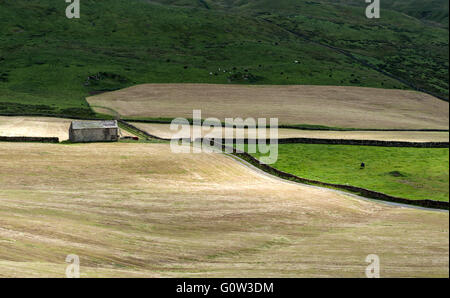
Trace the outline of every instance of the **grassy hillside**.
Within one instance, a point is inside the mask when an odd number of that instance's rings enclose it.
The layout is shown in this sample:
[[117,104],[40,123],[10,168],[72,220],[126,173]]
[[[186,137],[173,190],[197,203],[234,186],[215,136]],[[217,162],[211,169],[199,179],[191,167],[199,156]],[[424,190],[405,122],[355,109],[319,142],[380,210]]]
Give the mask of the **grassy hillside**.
[[[378,20],[368,20],[365,16],[365,1],[347,0],[302,1],[298,0],[257,0],[253,1],[243,0],[211,0],[199,1],[177,0],[157,0],[161,3],[184,6],[189,4],[201,8],[203,3],[207,3],[210,9],[230,11],[234,13],[251,15],[256,18],[273,24],[295,35],[300,39],[313,41],[325,47],[321,51],[343,51],[351,56],[356,64],[368,66],[381,72],[395,77],[414,88],[422,89],[442,98],[448,99],[448,30],[432,26],[408,15],[444,24],[448,23],[448,1],[444,0],[402,0],[382,1],[382,17]],[[358,83],[361,78],[353,78],[353,82]]]
[[[210,9],[229,9],[270,8],[279,9],[281,1],[281,7],[285,10],[289,10],[296,7],[301,2],[308,2],[317,5],[320,3],[336,3],[344,5],[350,5],[362,7],[369,5],[360,0],[322,0],[310,1],[292,0],[270,1],[274,3],[270,5],[268,0],[155,0],[151,2],[157,2],[168,5],[172,5],[188,7],[194,7]],[[421,20],[431,25],[437,25],[448,28],[448,24],[449,4],[448,0],[383,0],[380,7],[382,11],[390,10],[399,12]]]
[[[384,10],[386,9],[393,10],[404,13],[413,17],[421,20],[431,25],[437,26],[436,25],[448,28],[449,16],[449,0],[381,0],[381,9]],[[354,0],[328,0],[340,3],[362,6],[366,5],[364,1]]]
[[[70,20],[65,17],[66,4],[62,1],[51,0],[29,1],[22,0],[12,1],[0,0],[0,113],[45,113],[89,116],[93,114],[85,100],[86,96],[102,91],[113,90],[141,83],[190,83],[294,84],[342,85],[390,88],[409,88],[407,85],[365,65],[355,58],[368,61],[421,87],[448,98],[448,30],[427,27],[420,22],[392,12],[379,21],[368,21],[362,14],[362,9],[303,1],[239,1],[240,6],[236,6],[237,1],[183,1],[186,7],[173,6],[181,1],[159,1],[164,3],[134,0],[82,1],[82,19]],[[353,53],[353,56],[323,46],[332,45]],[[226,6],[237,9],[218,9]]]
[[419,19],[441,24],[448,29],[449,17],[449,0],[398,0],[387,2],[383,5],[387,5],[388,8],[404,12],[410,15]]

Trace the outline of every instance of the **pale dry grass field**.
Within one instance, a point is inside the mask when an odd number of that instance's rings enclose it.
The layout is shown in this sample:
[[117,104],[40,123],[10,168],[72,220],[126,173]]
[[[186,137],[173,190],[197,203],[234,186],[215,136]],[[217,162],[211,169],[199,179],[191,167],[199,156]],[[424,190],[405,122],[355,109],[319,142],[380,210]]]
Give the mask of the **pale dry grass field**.
[[363,200],[329,190],[284,182],[248,168],[228,156],[216,153],[188,154],[172,154],[168,144],[129,144],[125,143],[72,145],[17,143],[0,143],[0,277],[64,277],[66,265],[64,261],[68,253],[80,256],[82,277],[365,277],[366,255],[377,254],[381,259],[381,277],[449,277],[449,213],[396,207]]
[[[0,116],[0,136],[15,137],[58,137],[60,142],[69,139],[69,128],[72,120],[70,119],[47,117],[24,117],[20,116],[6,117]],[[134,135],[125,130],[119,129],[119,136],[132,136]]]
[[8,117],[0,116],[0,136],[21,137],[58,137],[61,142],[69,138],[69,129],[71,121],[70,119],[55,118],[49,117],[24,117],[20,116]]
[[202,112],[202,118],[215,117],[223,121],[227,118],[246,117],[279,118],[279,124],[306,124],[353,128],[416,129],[449,129],[449,107],[448,103],[423,93],[412,91],[354,87],[326,86],[258,86],[195,84],[145,84],[86,98],[98,112],[137,117],[177,117],[192,118],[192,111],[199,108]]
[[[331,139],[345,139],[368,140],[393,141],[418,142],[449,142],[449,132],[432,132],[410,131],[320,131],[308,130],[288,129],[280,128],[278,131],[278,139],[293,138],[308,138]],[[152,135],[166,139],[170,139],[175,136],[186,138],[192,138],[194,135],[192,126],[182,125],[175,130],[170,130],[170,124],[159,124],[135,122],[131,122],[131,124]],[[206,136],[220,138],[225,136],[225,128],[210,128],[202,127],[199,131],[202,138]],[[256,139],[258,136],[258,130],[254,129],[233,128],[233,137],[244,136],[244,138]],[[269,139],[270,132],[267,128],[262,135]]]

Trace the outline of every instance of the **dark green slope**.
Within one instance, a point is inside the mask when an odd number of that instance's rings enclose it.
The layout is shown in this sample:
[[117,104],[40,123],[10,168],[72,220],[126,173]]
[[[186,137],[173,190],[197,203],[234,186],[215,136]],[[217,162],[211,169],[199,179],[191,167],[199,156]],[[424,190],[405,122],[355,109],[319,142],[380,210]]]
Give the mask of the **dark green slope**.
[[[194,7],[212,9],[264,9],[271,8],[280,12],[280,9],[285,10],[289,10],[301,7],[301,2],[316,3],[325,3],[349,5],[363,7],[369,5],[363,0],[318,0],[314,1],[296,0],[266,1],[268,0],[154,0],[150,2],[155,2],[170,5],[189,7]],[[433,24],[448,28],[449,0],[381,0],[381,11],[393,10]]]
[[[141,83],[165,83],[188,82],[208,83],[348,85],[393,88],[409,88],[404,84],[365,65],[355,58],[369,60],[380,67],[387,63],[398,69],[398,73],[408,78],[414,78],[430,90],[448,97],[448,82],[442,83],[449,75],[442,70],[448,63],[448,37],[437,29],[429,29],[420,23],[398,15],[392,15],[396,20],[391,23],[386,20],[375,24],[354,15],[361,13],[358,8],[343,9],[335,6],[310,4],[300,1],[301,14],[293,13],[289,2],[281,1],[278,8],[274,1],[267,1],[266,11],[251,7],[242,0],[238,10],[232,8],[237,2],[184,1],[187,7],[172,6],[182,2],[152,3],[156,1],[118,0],[98,1],[82,0],[82,15],[80,20],[70,20],[65,17],[65,2],[56,0],[9,1],[0,0],[0,113],[40,113],[81,115],[85,116],[91,113],[84,97],[96,92],[121,88]],[[338,46],[359,56],[349,57],[346,52],[340,52],[323,45]],[[412,58],[398,58],[398,47]],[[430,30],[423,38],[419,30]],[[230,9],[222,10],[224,2]],[[429,79],[429,73],[435,74],[435,78]],[[417,71],[416,61],[422,63]],[[380,53],[380,43],[385,46]],[[389,61],[383,53],[388,53]]]
[[[381,0],[381,9],[383,10],[387,9],[397,11],[421,20],[431,25],[436,25],[448,28],[449,16],[449,0]],[[360,6],[366,5],[364,1],[356,0],[328,0],[345,4],[350,4]]]
[[[418,18],[431,20],[438,22],[448,20],[448,0],[389,0],[381,1],[382,17],[378,20],[368,20],[365,16],[366,2],[357,0],[325,0],[317,1],[295,0],[205,0],[208,5],[209,9],[223,10],[239,14],[251,15],[256,18],[266,20],[286,30],[299,36],[345,53],[357,59],[358,63],[370,67],[395,78],[413,88],[430,93],[448,101],[448,29],[429,25]],[[200,1],[174,0],[157,0],[162,3],[174,5],[191,5],[201,7]],[[406,14],[418,15],[417,19]],[[423,11],[433,11],[432,15]]]

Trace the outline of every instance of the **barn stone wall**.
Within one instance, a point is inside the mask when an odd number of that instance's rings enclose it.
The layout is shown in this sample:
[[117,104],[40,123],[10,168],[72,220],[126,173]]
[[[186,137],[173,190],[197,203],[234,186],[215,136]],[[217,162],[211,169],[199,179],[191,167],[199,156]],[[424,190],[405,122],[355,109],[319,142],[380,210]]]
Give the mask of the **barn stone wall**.
[[107,142],[118,141],[118,128],[92,128],[88,129],[71,129],[69,133],[69,138],[71,142]]

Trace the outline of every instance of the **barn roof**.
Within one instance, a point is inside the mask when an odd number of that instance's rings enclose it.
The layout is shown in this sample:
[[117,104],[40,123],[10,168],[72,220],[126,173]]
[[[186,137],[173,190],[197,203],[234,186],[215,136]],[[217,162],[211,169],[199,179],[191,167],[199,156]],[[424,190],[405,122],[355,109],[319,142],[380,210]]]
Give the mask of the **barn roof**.
[[72,121],[72,126],[71,124],[72,129],[96,129],[113,128],[117,128],[118,124],[116,120],[107,120],[103,121]]

